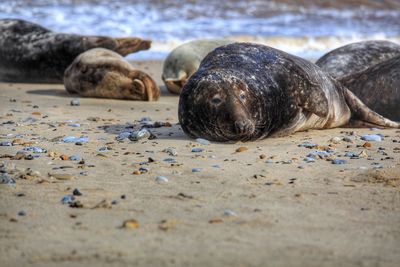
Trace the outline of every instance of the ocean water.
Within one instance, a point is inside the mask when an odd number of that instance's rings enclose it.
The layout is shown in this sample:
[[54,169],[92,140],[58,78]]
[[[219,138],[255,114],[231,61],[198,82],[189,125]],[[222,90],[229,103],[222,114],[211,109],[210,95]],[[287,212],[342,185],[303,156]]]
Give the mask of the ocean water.
[[338,1],[316,0],[277,0],[273,1],[261,0],[211,0],[207,1],[195,0],[123,0],[119,1],[91,0],[3,0],[0,4],[0,18],[18,18],[32,21],[55,31],[90,35],[127,36],[135,36],[153,40],[152,50],[137,53],[128,57],[132,59],[163,59],[175,47],[184,42],[199,38],[229,38],[235,41],[246,41],[266,44],[303,57],[317,58],[328,51],[345,44],[356,41],[374,39],[385,39],[400,43],[400,0],[342,0]]

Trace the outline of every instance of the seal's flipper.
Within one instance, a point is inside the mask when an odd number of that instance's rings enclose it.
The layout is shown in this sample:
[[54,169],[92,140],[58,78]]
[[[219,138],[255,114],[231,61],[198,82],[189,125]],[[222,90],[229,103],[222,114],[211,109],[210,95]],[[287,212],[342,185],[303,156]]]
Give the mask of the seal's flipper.
[[347,103],[352,112],[352,116],[354,119],[373,124],[379,126],[390,128],[400,128],[400,122],[396,122],[388,119],[380,115],[368,107],[356,96],[349,90],[345,88],[344,95]]
[[324,92],[321,87],[313,85],[312,85],[308,87],[307,93],[304,93],[304,90],[301,90],[299,98],[300,101],[299,106],[308,111],[315,114],[320,117],[324,117],[328,116],[329,112],[329,105],[328,100]]

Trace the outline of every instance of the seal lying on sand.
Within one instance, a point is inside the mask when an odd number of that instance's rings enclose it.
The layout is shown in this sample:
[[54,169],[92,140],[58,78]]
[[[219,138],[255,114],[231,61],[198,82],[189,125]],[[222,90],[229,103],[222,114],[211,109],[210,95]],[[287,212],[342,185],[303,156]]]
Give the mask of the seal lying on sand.
[[350,90],[368,106],[368,107],[382,115],[392,120],[400,121],[400,55],[375,65],[365,70],[338,78],[338,81],[348,89]]
[[101,48],[95,48],[83,53],[77,57],[65,72],[64,83],[66,90],[71,93],[77,93],[82,96],[91,97],[111,98],[122,99],[156,101],[160,95],[160,90],[154,81],[150,76],[139,70],[134,69],[123,57],[113,51]]
[[168,56],[164,62],[162,78],[168,90],[172,93],[179,94],[181,91],[183,86],[189,78],[198,68],[202,59],[210,52],[221,45],[225,45],[232,42],[232,41],[221,39],[199,39],[181,45],[174,49]]
[[309,129],[320,129],[337,127],[345,125],[349,122],[351,118],[371,123],[379,126],[399,128],[400,124],[389,120],[379,115],[368,108],[352,93],[314,64],[308,61],[276,49],[261,45],[246,43],[235,43],[215,49],[203,60],[197,72],[193,74],[184,87],[180,96],[178,116],[181,126],[185,133],[192,137],[200,137],[217,141],[244,141],[260,139],[270,136],[281,136]]
[[149,49],[152,42],[138,38],[113,38],[98,36],[84,36],[72,34],[63,34],[53,32],[39,25],[22,20],[10,19],[4,19],[0,21],[0,81],[7,82],[46,83],[62,83],[63,75],[65,70],[78,55],[92,48],[101,47],[112,50],[124,56],[137,51]]
[[362,42],[358,42],[343,46],[329,52],[317,60],[316,64],[335,78],[347,75],[364,70],[374,65],[394,57],[400,54],[400,45],[387,41],[366,41]]

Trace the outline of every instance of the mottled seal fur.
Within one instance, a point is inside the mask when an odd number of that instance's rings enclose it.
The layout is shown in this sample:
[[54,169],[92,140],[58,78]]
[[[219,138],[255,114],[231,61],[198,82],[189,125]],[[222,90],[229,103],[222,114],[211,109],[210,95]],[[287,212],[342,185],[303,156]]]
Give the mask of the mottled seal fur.
[[365,70],[338,78],[338,81],[348,89],[350,90],[370,108],[380,114],[392,120],[400,121],[400,55],[374,65]]
[[12,19],[2,19],[0,22],[0,81],[7,82],[42,83],[62,83],[64,71],[78,55],[92,48],[101,47],[112,50],[124,56],[137,51],[149,49],[152,42],[138,38],[112,38],[100,36],[85,36],[73,34],[66,34],[53,32],[39,25],[22,20]]
[[394,57],[400,55],[400,45],[392,42],[376,40],[377,41],[367,41],[354,43],[343,46],[329,52],[316,61],[316,66],[317,65],[334,77],[340,77],[364,70],[374,65]]
[[220,47],[208,54],[201,64],[197,72],[193,74],[184,87],[180,95],[178,116],[183,131],[191,137],[199,137],[217,141],[246,141],[260,139],[270,136],[281,136],[309,129],[320,129],[337,127],[345,125],[352,119],[364,121],[381,126],[398,128],[400,124],[389,120],[372,111],[348,90],[344,88],[341,84],[313,63],[270,47],[261,45],[246,43],[236,43]]
[[183,86],[189,78],[198,68],[202,59],[210,52],[221,45],[225,45],[233,42],[225,39],[200,39],[185,43],[172,50],[164,62],[162,78],[168,90],[172,93],[179,94],[181,91]]
[[67,91],[71,93],[76,93],[86,97],[97,97],[135,100],[152,101],[158,100],[161,91],[152,78],[144,72],[135,69],[120,55],[110,50],[102,48],[95,48],[80,54],[67,69],[64,76],[64,84]]

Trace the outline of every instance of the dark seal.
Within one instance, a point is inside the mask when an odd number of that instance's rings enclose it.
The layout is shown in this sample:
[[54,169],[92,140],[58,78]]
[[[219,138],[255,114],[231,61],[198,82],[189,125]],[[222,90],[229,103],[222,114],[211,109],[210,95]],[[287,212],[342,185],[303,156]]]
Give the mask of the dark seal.
[[358,72],[338,78],[339,82],[354,93],[359,98],[370,108],[380,114],[392,120],[400,121],[400,55],[375,65],[363,71]]
[[5,82],[46,83],[62,83],[65,70],[78,55],[92,48],[100,47],[112,50],[123,56],[137,51],[149,49],[152,42],[138,38],[112,38],[100,36],[85,36],[73,34],[68,34],[56,33],[36,24],[21,20],[11,19],[0,20],[0,81]]
[[345,125],[349,122],[351,118],[381,126],[398,128],[400,124],[389,120],[372,111],[348,90],[313,63],[273,48],[261,45],[246,43],[236,43],[220,47],[208,54],[201,64],[197,72],[193,74],[184,87],[180,95],[178,116],[182,129],[191,137],[199,137],[217,141],[245,141],[261,139],[270,136],[281,136],[309,129],[320,129],[337,127]]
[[340,77],[364,70],[376,64],[380,63],[396,56],[400,55],[400,45],[387,41],[367,41],[354,43],[343,46],[329,52],[316,61],[316,66],[317,65],[334,77]]

